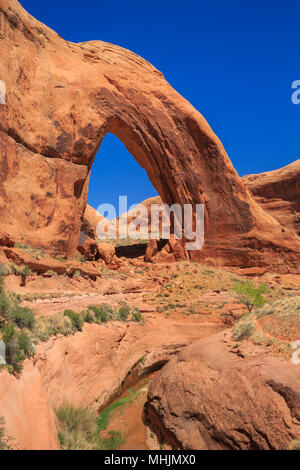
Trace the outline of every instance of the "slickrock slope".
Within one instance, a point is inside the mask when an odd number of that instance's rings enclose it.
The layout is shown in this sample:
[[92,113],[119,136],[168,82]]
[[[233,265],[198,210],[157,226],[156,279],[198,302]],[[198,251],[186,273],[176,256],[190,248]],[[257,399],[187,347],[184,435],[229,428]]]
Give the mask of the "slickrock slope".
[[222,332],[209,338],[197,341],[185,349],[175,358],[170,361],[154,379],[149,390],[146,414],[152,428],[176,447],[187,449],[238,449],[247,450],[288,449],[293,439],[300,439],[300,368],[289,361],[283,361],[278,358],[267,356],[266,351],[261,348],[244,344],[237,348],[232,348],[233,343],[229,339],[229,333]]
[[13,439],[10,443],[11,446],[20,450],[56,450],[60,448],[57,436],[57,432],[53,410],[49,404],[48,398],[38,369],[34,367],[30,361],[26,361],[24,370],[20,378],[15,377],[6,372],[1,371],[0,378],[0,414],[5,420],[5,435]]
[[286,229],[283,233],[281,225],[258,205],[236,173],[221,143],[202,116],[166,82],[162,74],[146,61],[135,54],[117,46],[99,41],[76,44],[68,42],[29,15],[16,0],[0,0],[0,56],[0,77],[6,81],[7,104],[0,106],[0,162],[1,166],[0,187],[0,233],[8,233],[17,240],[58,253],[73,255],[76,250],[86,204],[90,173],[97,150],[107,132],[112,132],[123,142],[136,160],[147,172],[152,183],[166,203],[203,203],[205,207],[205,244],[203,251],[190,253],[192,258],[202,260],[212,256],[217,263],[244,266],[269,265],[280,270],[298,269],[300,255],[300,240],[294,233]]
[[263,208],[267,212],[274,217],[281,223],[283,227],[294,230],[300,236],[300,158],[294,162],[280,169],[260,174],[243,176],[242,180],[251,191],[257,201]]

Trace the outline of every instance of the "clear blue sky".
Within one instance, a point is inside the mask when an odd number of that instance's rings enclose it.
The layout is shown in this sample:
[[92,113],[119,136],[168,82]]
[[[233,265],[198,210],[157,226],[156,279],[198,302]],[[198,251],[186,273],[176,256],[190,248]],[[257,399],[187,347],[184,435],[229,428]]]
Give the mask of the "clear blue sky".
[[[299,127],[300,121],[300,105],[293,105],[291,101],[291,85],[294,80],[300,80],[300,26],[300,0],[248,0],[240,1],[165,0],[143,2],[136,0],[115,0],[107,2],[96,0],[53,0],[49,2],[39,2],[35,0],[20,0],[23,7],[38,19],[54,29],[67,40],[78,42],[98,39],[125,47],[144,57],[160,70],[172,86],[187,99],[203,114],[222,141],[232,162],[240,175],[261,172],[281,167],[300,157]],[[115,136],[106,135],[93,167],[88,201],[95,207],[102,202],[115,202],[119,193],[128,195],[130,204],[156,194],[144,173]]]

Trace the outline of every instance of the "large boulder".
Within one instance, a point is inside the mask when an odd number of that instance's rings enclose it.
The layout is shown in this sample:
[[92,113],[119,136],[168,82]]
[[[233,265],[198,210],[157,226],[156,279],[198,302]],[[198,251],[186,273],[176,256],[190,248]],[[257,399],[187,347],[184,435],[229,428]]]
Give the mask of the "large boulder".
[[97,248],[101,259],[104,260],[107,265],[111,263],[116,253],[115,247],[111,244],[104,242],[99,242],[101,243],[97,243]]
[[78,247],[78,251],[89,261],[96,261],[98,260],[100,256],[98,248],[98,245],[96,241],[90,238],[88,238],[79,246]]
[[154,379],[150,387],[146,409],[146,417],[154,431],[164,440],[169,442],[174,448],[187,449],[238,449],[247,450],[288,449],[292,440],[300,438],[300,366],[286,360],[268,356],[262,348],[245,344],[242,349],[232,347],[231,334],[222,332],[194,343],[186,348],[170,361]]

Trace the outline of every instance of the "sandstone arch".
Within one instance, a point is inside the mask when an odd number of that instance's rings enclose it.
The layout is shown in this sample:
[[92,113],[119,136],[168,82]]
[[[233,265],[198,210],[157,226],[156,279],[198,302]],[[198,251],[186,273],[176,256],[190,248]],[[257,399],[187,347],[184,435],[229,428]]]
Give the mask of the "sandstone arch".
[[260,208],[236,173],[221,143],[202,116],[166,82],[162,74],[146,61],[131,52],[116,46],[99,41],[77,44],[68,42],[27,14],[16,0],[0,0],[0,55],[6,59],[0,62],[0,78],[5,80],[7,88],[7,104],[0,106],[1,159],[0,202],[1,232],[12,232],[17,240],[23,240],[56,252],[72,254],[76,249],[82,218],[86,203],[89,174],[94,157],[105,134],[111,131],[123,142],[134,157],[146,170],[153,185],[167,203],[205,203],[206,232],[204,250],[192,253],[194,259],[213,257],[216,262],[234,265],[278,265],[296,269],[299,265],[300,241],[296,234],[288,230],[283,232],[280,224]]

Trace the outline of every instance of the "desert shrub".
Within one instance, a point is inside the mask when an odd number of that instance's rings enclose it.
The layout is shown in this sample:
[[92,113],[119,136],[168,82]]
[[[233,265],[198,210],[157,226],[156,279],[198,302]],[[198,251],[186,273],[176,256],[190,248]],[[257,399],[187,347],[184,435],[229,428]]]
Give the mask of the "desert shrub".
[[10,294],[8,295],[5,291],[3,286],[0,290],[0,315],[6,322],[12,323],[21,328],[25,328],[32,329],[34,325],[35,321],[33,312],[28,308],[24,308],[18,305],[19,299],[17,295]]
[[254,333],[255,329],[255,325],[254,324],[251,320],[247,322],[242,322],[238,323],[234,329],[233,334],[234,337],[236,341],[240,341],[248,338]]
[[11,450],[11,448],[9,444],[10,439],[6,436],[5,435],[4,424],[5,426],[5,421],[3,417],[0,417],[0,450]]
[[25,252],[31,256],[35,259],[38,260],[45,256],[45,255],[43,251],[39,249],[33,248],[25,244],[17,243],[16,242],[15,246]]
[[125,303],[122,303],[119,309],[119,317],[121,321],[127,321],[130,315],[131,311],[130,307],[124,302]]
[[6,361],[9,367],[9,371],[19,373],[22,371],[23,366],[22,364],[26,357],[31,357],[34,353],[34,349],[31,341],[27,334],[23,331],[17,331],[13,324],[8,324],[3,328],[2,333],[2,339],[6,346]]
[[70,319],[75,330],[82,331],[82,329],[84,322],[83,318],[79,315],[81,314],[75,312],[71,310],[65,310],[64,312],[64,316],[66,316]]
[[9,320],[20,328],[26,328],[31,329],[34,327],[35,321],[34,315],[32,311],[28,308],[20,307],[19,305],[15,305],[10,311],[9,316]]
[[99,306],[89,306],[88,309],[94,313],[96,320],[96,322],[101,323],[105,323],[112,319],[114,315],[114,312],[112,308],[108,305],[104,303]]
[[110,437],[105,439],[101,437],[97,426],[97,418],[92,410],[85,408],[78,408],[68,405],[64,405],[56,410],[56,414],[59,424],[59,431],[58,436],[62,450],[112,450],[118,447],[124,442],[120,433],[116,431],[112,431],[109,433]]
[[73,257],[73,260],[83,263],[87,263],[88,261],[85,256],[80,253],[77,251]]
[[84,322],[89,323],[96,323],[96,317],[93,311],[89,310],[82,312],[82,314]]
[[137,322],[139,323],[144,321],[142,320],[144,320],[142,315],[140,311],[139,310],[135,308],[134,310],[133,308],[132,315],[132,320],[133,322]]
[[0,316],[6,318],[9,314],[11,307],[10,299],[9,298],[6,294],[3,288],[0,291]]
[[73,279],[74,278],[81,276],[81,271],[77,269],[75,270],[74,271],[72,275]]
[[254,307],[262,307],[266,303],[266,299],[261,294],[266,294],[270,291],[266,284],[262,284],[257,287],[250,281],[245,282],[238,282],[234,285],[233,289],[237,295],[239,299],[247,308],[250,313]]
[[16,276],[20,275],[20,267],[13,263],[10,263],[8,266],[8,270],[9,274],[18,275]]
[[60,334],[67,336],[73,335],[77,331],[74,327],[69,317],[65,316],[61,313],[57,313],[50,316],[40,317],[36,320],[35,327],[32,333],[32,339],[36,344],[40,341],[47,341],[51,337]]

